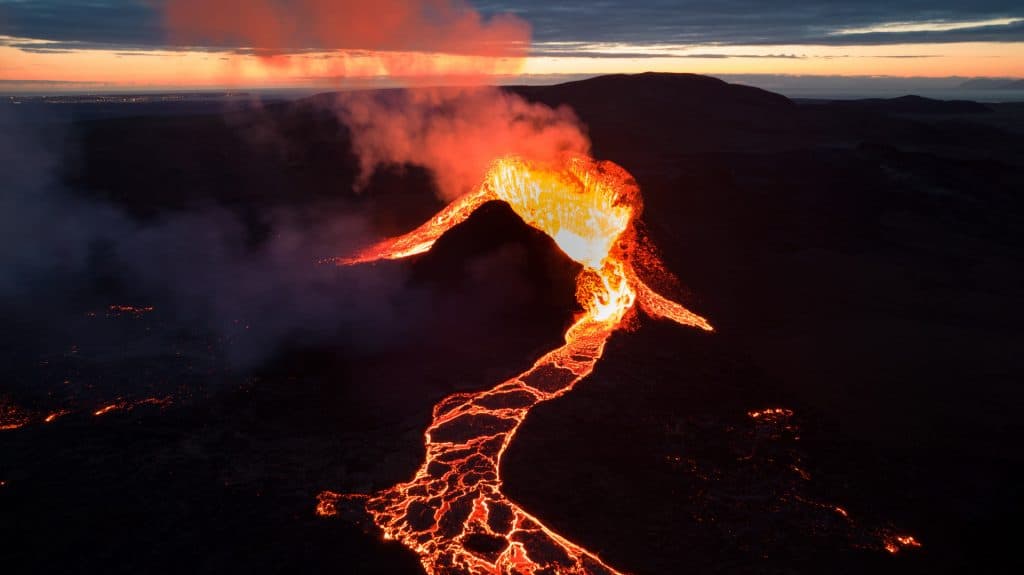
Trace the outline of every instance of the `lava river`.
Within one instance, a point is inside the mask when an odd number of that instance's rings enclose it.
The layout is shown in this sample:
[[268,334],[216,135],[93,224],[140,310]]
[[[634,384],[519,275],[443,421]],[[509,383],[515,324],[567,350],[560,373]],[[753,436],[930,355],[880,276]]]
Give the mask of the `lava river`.
[[576,297],[582,309],[566,332],[564,345],[540,357],[528,370],[483,392],[451,394],[434,407],[432,421],[424,435],[427,457],[410,481],[369,496],[351,496],[328,492],[320,494],[319,514],[333,515],[341,498],[365,499],[365,507],[387,538],[399,541],[417,553],[424,568],[431,575],[455,573],[480,574],[618,574],[594,554],[557,534],[501,493],[500,460],[531,407],[566,393],[593,371],[611,334],[625,325],[636,306],[651,316],[710,331],[713,327],[703,318],[655,292],[641,280],[636,267],[660,269],[651,252],[641,249],[635,223],[643,206],[639,190],[631,175],[615,164],[574,156],[557,168],[535,165],[516,157],[495,161],[478,190],[457,200],[415,231],[370,247],[351,257],[336,260],[343,266],[426,253],[443,233],[467,219],[480,205],[493,200],[505,201],[527,224],[548,234],[565,254],[582,266],[576,281]]

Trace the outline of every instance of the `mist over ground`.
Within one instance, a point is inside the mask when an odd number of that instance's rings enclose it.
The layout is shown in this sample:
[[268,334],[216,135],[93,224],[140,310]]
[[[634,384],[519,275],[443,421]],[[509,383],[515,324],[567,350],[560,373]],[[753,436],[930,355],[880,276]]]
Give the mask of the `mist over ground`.
[[[58,329],[76,316],[115,304],[150,306],[174,329],[204,330],[225,343],[229,362],[245,368],[265,359],[287,339],[344,338],[353,346],[372,345],[383,335],[390,340],[402,329],[394,305],[402,283],[392,268],[346,269],[318,262],[372,241],[360,216],[337,201],[294,208],[270,208],[244,221],[240,215],[216,204],[188,206],[139,218],[127,213],[123,206],[88,197],[63,185],[64,161],[80,143],[70,122],[52,121],[29,123],[5,111],[0,153],[11,172],[3,190],[4,243],[0,270],[5,312],[40,329]],[[144,197],[148,191],[141,186],[131,192]]]

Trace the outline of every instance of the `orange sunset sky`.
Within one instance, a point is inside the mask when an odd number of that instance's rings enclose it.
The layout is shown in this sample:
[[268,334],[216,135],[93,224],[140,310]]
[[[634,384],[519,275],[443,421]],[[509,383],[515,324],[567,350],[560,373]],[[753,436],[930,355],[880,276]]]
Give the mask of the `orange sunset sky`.
[[[797,18],[763,16],[772,34],[759,32],[759,18],[741,14],[701,18],[698,6],[687,14],[687,1],[673,8],[653,1],[663,12],[649,17],[679,22],[654,31],[644,18],[630,16],[629,7],[645,3],[624,3],[619,16],[571,18],[573,2],[552,13],[550,3],[488,3],[488,12],[460,2],[433,2],[443,7],[441,17],[422,17],[416,3],[391,0],[376,3],[297,0],[294,9],[278,9],[270,0],[207,2],[192,0],[96,2],[89,13],[78,14],[71,3],[58,0],[0,0],[0,91],[39,90],[63,91],[234,88],[322,88],[400,77],[455,78],[483,76],[499,83],[571,76],[644,71],[822,76],[979,77],[1024,78],[1024,9],[1008,7],[983,12],[947,10],[944,18],[925,13],[918,19],[880,3],[863,2],[864,14],[849,21],[821,16],[820,22]],[[435,34],[409,42],[423,26],[433,26],[438,19],[447,23]],[[566,14],[566,26],[552,26],[552,14]],[[374,10],[398,14],[392,24]],[[448,40],[461,35],[470,39],[460,44]],[[337,26],[330,19],[341,4]]]

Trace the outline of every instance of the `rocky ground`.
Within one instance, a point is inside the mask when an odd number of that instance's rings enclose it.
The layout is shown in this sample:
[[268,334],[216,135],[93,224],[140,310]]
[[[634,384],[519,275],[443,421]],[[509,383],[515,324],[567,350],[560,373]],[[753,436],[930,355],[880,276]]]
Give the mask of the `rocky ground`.
[[[597,157],[615,160],[636,175],[646,201],[644,224],[683,286],[675,295],[718,328],[712,335],[643,319],[635,330],[615,335],[595,373],[571,394],[535,408],[506,456],[506,492],[551,527],[630,573],[914,573],[1019,571],[1011,522],[1019,515],[1021,364],[1021,225],[1024,158],[1019,105],[939,106],[929,102],[797,103],[763,91],[692,76],[648,75],[515,90],[539,102],[570,104],[588,125]],[[190,316],[111,272],[102,252],[71,292],[36,285],[31,297],[4,305],[2,407],[9,429],[0,431],[0,535],[8,572],[265,572],[418,573],[418,560],[402,547],[383,542],[365,518],[320,519],[313,512],[319,491],[371,492],[406,478],[421,463],[421,435],[433,404],[452,391],[485,388],[517,372],[559,341],[572,313],[572,267],[548,241],[496,204],[478,213],[419,260],[378,266],[371,285],[401,284],[403,304],[376,333],[365,328],[382,315],[353,319],[359,335],[289,339],[257,361],[239,362],[235,353],[262,323],[242,316],[240,332]],[[287,205],[312,207],[326,214],[369,213],[369,226],[382,235],[413,226],[437,209],[428,175],[415,170],[386,171],[374,179],[364,197],[346,197],[355,170],[344,128],[314,100],[222,113],[66,116],[73,138],[62,139],[61,183],[80,197],[116,207],[144,226],[200,205],[215,205],[240,219],[252,251],[275,236],[271,212]],[[342,277],[333,279],[346,305],[366,308],[369,292],[345,292]],[[274,128],[274,141],[244,135],[253,124]],[[894,544],[894,538],[908,534],[922,545]]]

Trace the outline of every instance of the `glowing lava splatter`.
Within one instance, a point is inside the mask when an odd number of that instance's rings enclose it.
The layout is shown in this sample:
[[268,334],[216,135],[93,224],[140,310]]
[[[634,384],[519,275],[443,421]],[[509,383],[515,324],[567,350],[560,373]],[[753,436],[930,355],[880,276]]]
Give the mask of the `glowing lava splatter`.
[[[492,166],[479,190],[460,198],[415,231],[370,247],[353,257],[336,260],[343,265],[402,258],[428,251],[443,233],[467,219],[472,212],[490,200],[503,200],[529,225],[547,233],[569,257],[583,266],[577,278],[576,296],[583,310],[565,333],[565,344],[541,357],[527,371],[484,392],[452,394],[434,407],[432,422],[425,433],[426,460],[411,480],[365,498],[365,507],[388,539],[398,540],[417,553],[427,573],[518,574],[551,573],[556,574],[617,573],[594,554],[556,534],[501,493],[500,460],[531,407],[566,393],[593,371],[611,334],[622,325],[636,303],[652,317],[672,319],[680,324],[713,330],[706,320],[651,290],[638,276],[633,263],[641,256],[634,224],[642,207],[639,190],[631,176],[616,164],[575,157],[557,169],[533,165],[516,158],[501,159]],[[342,495],[326,491],[320,495],[319,514],[332,516]]]
[[10,401],[4,397],[0,397],[0,431],[6,431],[18,429],[31,422],[31,414]]
[[913,536],[897,534],[887,534],[884,538],[884,547],[890,554],[895,554],[906,548],[916,548],[921,547],[921,543],[916,540]]
[[162,407],[169,405],[172,401],[172,396],[161,398],[152,397],[136,400],[119,400],[104,406],[93,412],[93,416],[99,417],[115,411],[129,411],[137,407],[144,405],[156,405]]

